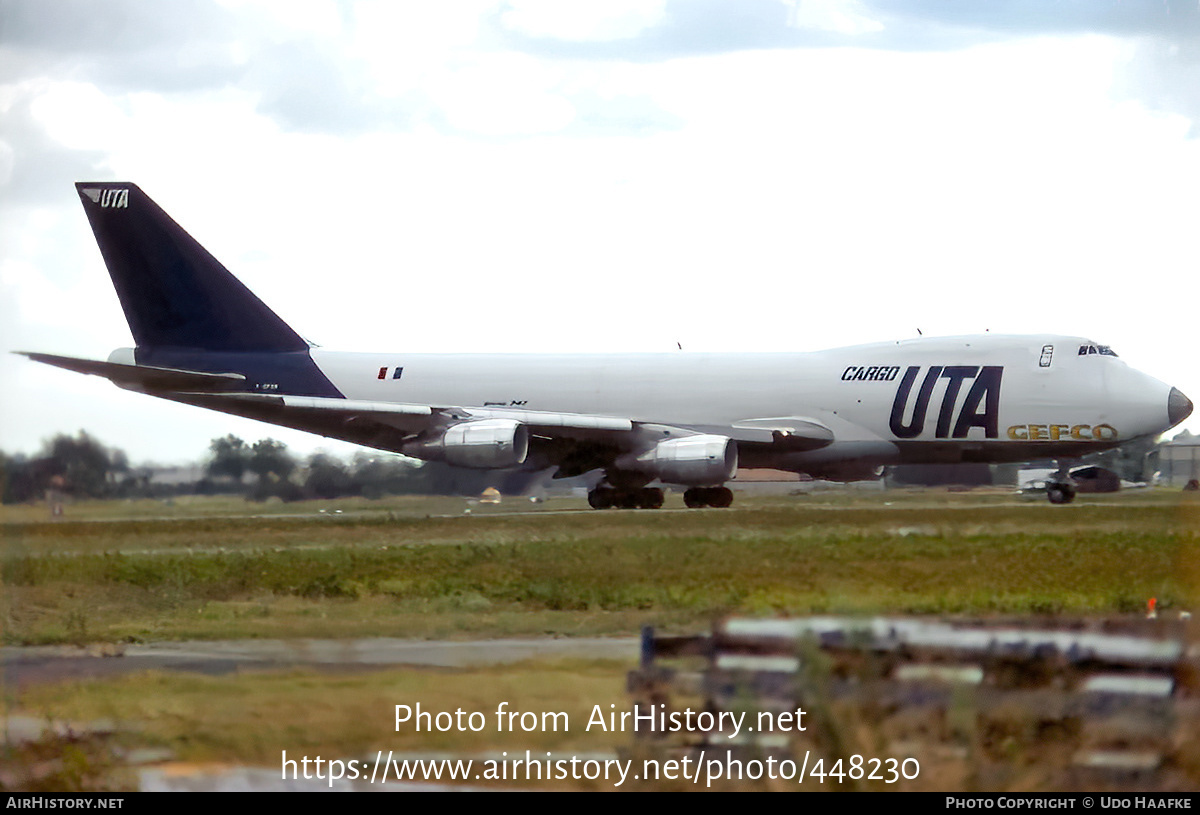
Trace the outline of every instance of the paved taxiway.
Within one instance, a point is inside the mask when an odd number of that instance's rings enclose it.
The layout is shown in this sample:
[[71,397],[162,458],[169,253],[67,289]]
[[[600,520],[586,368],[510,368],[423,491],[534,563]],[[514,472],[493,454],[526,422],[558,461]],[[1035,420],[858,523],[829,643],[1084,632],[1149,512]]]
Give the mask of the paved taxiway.
[[64,646],[0,647],[0,683],[7,687],[69,679],[113,676],[149,670],[167,670],[219,675],[245,670],[308,666],[331,670],[347,670],[406,665],[436,667],[461,667],[510,663],[532,658],[577,657],[637,661],[639,645],[638,638],[538,638],[459,641],[428,641],[388,638],[337,640],[245,640],[168,642],[84,648]]

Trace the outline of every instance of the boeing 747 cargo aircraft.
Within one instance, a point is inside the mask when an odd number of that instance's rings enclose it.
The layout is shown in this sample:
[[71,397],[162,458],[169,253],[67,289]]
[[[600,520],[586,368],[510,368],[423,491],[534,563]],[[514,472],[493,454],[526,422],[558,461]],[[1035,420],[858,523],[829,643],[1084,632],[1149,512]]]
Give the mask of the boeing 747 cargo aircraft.
[[[729,507],[737,467],[768,467],[841,481],[877,478],[885,465],[905,463],[1006,462],[1053,458],[1065,463],[1139,437],[1156,436],[1187,418],[1193,405],[1182,392],[1126,365],[1110,348],[1085,338],[1053,335],[921,338],[807,353],[562,355],[351,353],[325,351],[304,340],[132,183],[77,183],[77,189],[137,345],[115,350],[106,362],[27,352],[33,360],[101,377],[130,390],[432,461],[474,468],[556,468],[557,478],[603,470],[603,480],[588,496],[593,507],[658,508],[664,503],[663,483],[684,486],[687,507]],[[1049,497],[1058,504],[1074,495],[1065,478],[1050,484]]]

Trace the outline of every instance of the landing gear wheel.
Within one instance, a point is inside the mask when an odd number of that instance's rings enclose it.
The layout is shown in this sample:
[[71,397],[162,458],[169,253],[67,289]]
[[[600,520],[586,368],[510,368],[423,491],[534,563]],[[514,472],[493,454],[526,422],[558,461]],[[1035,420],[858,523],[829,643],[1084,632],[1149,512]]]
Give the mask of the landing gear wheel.
[[717,487],[708,489],[709,495],[708,502],[710,506],[717,508],[728,508],[733,503],[733,493],[728,487]]
[[657,488],[646,488],[623,490],[610,487],[598,487],[589,492],[588,499],[589,505],[594,509],[607,509],[615,507],[625,509],[656,509],[661,508],[664,502],[664,494],[662,490]]
[[1062,483],[1053,483],[1047,486],[1047,497],[1051,504],[1069,504],[1075,499],[1075,490],[1071,485]]
[[657,509],[662,507],[664,502],[664,494],[662,490],[657,488],[643,488],[637,492],[638,500],[638,507],[644,509]]
[[588,503],[594,509],[608,509],[614,505],[615,491],[610,488],[599,487],[590,491],[588,495]]
[[684,498],[686,506],[693,508],[709,506],[717,508],[727,508],[733,503],[733,492],[727,487],[710,487],[708,488],[691,488],[685,491]]

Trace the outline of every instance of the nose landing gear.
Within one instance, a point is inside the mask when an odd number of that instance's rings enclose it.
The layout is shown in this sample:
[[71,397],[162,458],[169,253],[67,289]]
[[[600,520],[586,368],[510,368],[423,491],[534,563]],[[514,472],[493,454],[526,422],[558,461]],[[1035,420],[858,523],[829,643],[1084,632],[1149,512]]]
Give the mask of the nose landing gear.
[[1075,490],[1074,486],[1066,482],[1052,482],[1047,485],[1047,496],[1050,503],[1055,504],[1067,504],[1072,502],[1075,497]]
[[1070,477],[1070,467],[1073,462],[1060,462],[1057,471],[1047,483],[1047,496],[1050,504],[1069,504],[1074,500],[1076,493],[1075,487]]

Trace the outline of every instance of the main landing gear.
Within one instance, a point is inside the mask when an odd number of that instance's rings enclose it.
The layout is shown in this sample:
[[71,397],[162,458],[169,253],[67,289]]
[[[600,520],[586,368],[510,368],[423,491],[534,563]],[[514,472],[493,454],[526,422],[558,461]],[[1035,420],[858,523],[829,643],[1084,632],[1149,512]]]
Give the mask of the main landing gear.
[[[649,474],[609,468],[605,471],[603,481],[588,493],[588,504],[595,509],[619,508],[624,509],[660,509],[664,503],[664,489],[646,486],[655,479]],[[684,502],[688,508],[710,507],[721,508],[729,507],[733,501],[733,492],[728,488],[723,486],[689,487],[684,494]]]
[[[658,509],[664,505],[664,493],[662,489],[645,487],[636,489],[618,489],[606,486],[594,488],[588,495],[589,505],[595,509],[619,508],[626,509]],[[733,501],[733,492],[725,487],[708,487],[706,488],[690,488],[684,494],[684,501],[687,507],[692,508],[708,507],[723,508],[729,507]]]
[[588,496],[589,505],[595,509],[605,509],[613,507],[627,509],[656,509],[661,508],[664,502],[664,494],[662,489],[645,487],[637,489],[620,490],[610,487],[598,487],[590,492]]
[[707,506],[717,508],[726,508],[732,505],[733,499],[733,492],[728,487],[712,487],[700,488],[689,488],[684,494],[684,500],[687,507],[692,508],[698,508]]

